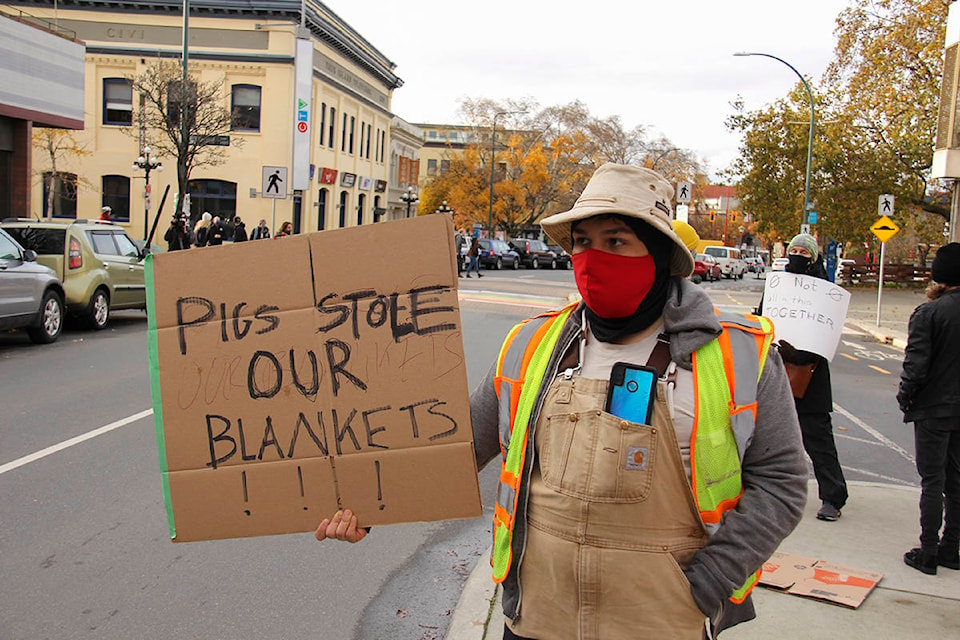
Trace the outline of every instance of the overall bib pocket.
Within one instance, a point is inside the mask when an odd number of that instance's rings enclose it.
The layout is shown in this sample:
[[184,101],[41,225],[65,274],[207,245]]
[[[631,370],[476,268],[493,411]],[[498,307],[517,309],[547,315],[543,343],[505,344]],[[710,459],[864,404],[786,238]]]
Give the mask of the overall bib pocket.
[[602,411],[594,410],[550,415],[541,429],[540,469],[545,485],[562,494],[589,501],[607,503],[634,503],[644,501],[650,492],[655,464],[658,435],[656,428],[627,421]]

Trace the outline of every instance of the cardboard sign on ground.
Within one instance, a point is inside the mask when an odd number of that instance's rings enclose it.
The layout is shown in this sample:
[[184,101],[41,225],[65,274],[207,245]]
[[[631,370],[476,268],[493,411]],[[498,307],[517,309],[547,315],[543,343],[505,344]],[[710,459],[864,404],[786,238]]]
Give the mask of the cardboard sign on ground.
[[151,386],[164,492],[172,540],[187,541],[311,531],[340,507],[354,510],[363,526],[480,516],[481,507],[473,446],[458,303],[452,221],[443,215],[352,228],[153,255],[147,262]]
[[773,272],[767,275],[763,296],[763,314],[773,321],[777,339],[785,339],[798,349],[817,353],[832,362],[841,337],[850,299],[850,293],[838,285],[812,276],[781,272]]
[[776,552],[763,566],[760,584],[780,590],[790,594],[822,600],[854,609],[858,608],[883,577],[880,573],[830,563],[820,559]]

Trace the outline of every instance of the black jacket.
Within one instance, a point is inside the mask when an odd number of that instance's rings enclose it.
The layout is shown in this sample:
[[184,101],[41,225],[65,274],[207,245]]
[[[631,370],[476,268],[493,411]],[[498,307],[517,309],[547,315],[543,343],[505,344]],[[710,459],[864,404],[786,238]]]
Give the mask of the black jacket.
[[903,366],[897,399],[904,416],[905,423],[922,419],[960,416],[960,310],[960,288],[944,292],[939,298],[916,307],[910,318],[908,328],[908,343],[905,350]]

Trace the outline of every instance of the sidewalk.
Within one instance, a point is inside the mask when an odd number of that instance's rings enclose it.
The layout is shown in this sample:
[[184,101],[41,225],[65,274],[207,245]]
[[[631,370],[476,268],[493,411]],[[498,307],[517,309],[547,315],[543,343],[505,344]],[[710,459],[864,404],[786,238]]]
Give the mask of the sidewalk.
[[[722,639],[775,638],[786,640],[808,640],[812,638],[868,638],[873,640],[954,637],[960,627],[960,572],[940,568],[937,576],[928,576],[904,565],[901,555],[919,542],[919,488],[861,482],[848,482],[850,497],[840,520],[831,524],[815,519],[819,503],[816,481],[810,479],[807,506],[801,523],[781,545],[779,551],[821,558],[829,562],[883,573],[883,578],[859,609],[854,610],[761,587],[753,591],[758,619],[722,633]],[[922,289],[884,290],[881,300],[881,323],[877,324],[877,289],[853,288],[846,325],[901,349],[906,346],[908,320],[914,308],[926,300]],[[445,638],[449,640],[500,640],[503,626],[498,587],[490,579],[489,550],[478,562],[465,585]]]

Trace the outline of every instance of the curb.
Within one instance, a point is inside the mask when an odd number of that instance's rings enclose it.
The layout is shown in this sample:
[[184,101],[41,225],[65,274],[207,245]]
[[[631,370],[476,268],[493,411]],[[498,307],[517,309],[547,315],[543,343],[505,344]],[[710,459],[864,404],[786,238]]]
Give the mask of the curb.
[[907,344],[907,340],[890,334],[881,328],[873,328],[867,327],[856,321],[847,320],[845,324],[851,325],[861,332],[872,335],[878,342],[894,346],[901,349],[905,349]]
[[491,612],[499,593],[499,587],[490,577],[490,560],[491,550],[489,547],[479,558],[464,586],[461,595],[451,619],[445,638],[451,640],[482,640],[486,637],[487,626],[491,617]]

